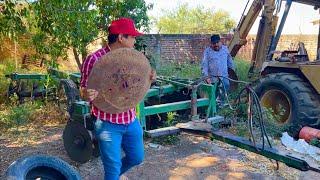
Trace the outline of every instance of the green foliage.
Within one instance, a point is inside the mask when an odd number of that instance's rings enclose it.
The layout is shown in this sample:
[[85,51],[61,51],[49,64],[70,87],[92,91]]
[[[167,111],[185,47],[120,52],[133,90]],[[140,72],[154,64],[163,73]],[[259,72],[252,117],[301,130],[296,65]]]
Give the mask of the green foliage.
[[79,54],[86,56],[86,46],[99,34],[98,28],[95,22],[97,21],[98,11],[90,9],[93,4],[93,2],[85,0],[54,1],[40,0],[32,4],[32,9],[35,14],[36,20],[36,26],[40,29],[33,39],[37,45],[38,54],[49,54],[54,62],[55,60],[62,55],[62,57],[66,57],[66,49],[70,47],[74,50],[74,55],[78,58]]
[[144,53],[144,54],[147,58],[149,60],[150,64],[153,69],[157,69],[160,59],[160,56],[156,54],[154,54],[149,51],[147,51],[147,47],[148,45],[147,40],[145,36],[140,36],[136,38],[135,49],[136,49],[141,52]]
[[280,112],[276,114],[272,108],[269,108],[263,107],[263,109],[265,116],[264,121],[265,119],[265,126],[267,131],[271,136],[276,137],[281,137],[283,132],[287,131],[289,127],[286,124],[280,123],[281,116],[285,113],[285,109],[284,108],[280,108]]
[[176,112],[168,112],[167,114],[167,118],[165,124],[165,126],[170,126],[174,125],[176,121],[175,121],[178,115]]
[[[157,143],[163,145],[171,145],[176,144],[179,140],[178,136],[176,135],[166,135],[168,136],[157,137],[152,139],[152,142]],[[177,123],[177,119],[178,115],[176,112],[169,112],[168,111],[166,120],[164,126],[165,127],[173,126]]]
[[317,138],[312,138],[309,143],[309,144],[317,147],[320,148],[320,140]]
[[169,135],[167,136],[157,137],[153,139],[152,140],[153,143],[155,143],[163,145],[172,145],[176,144],[179,140],[179,137],[176,135]]
[[237,122],[236,126],[231,127],[230,131],[237,135],[237,136],[244,137],[248,137],[250,136],[248,127],[246,122],[242,121],[238,121],[240,122]]
[[104,1],[98,0],[94,1],[82,0],[70,0],[66,1],[54,0],[38,0],[28,4],[24,2],[24,9],[17,11],[18,2],[11,0],[6,0],[4,4],[5,13],[0,15],[0,34],[8,37],[8,32],[13,35],[26,29],[32,37],[32,42],[29,44],[35,47],[36,53],[35,58],[48,60],[47,65],[54,67],[58,67],[57,58],[66,58],[68,49],[72,50],[79,68],[81,67],[82,61],[87,55],[87,46],[93,41],[106,35],[106,30],[109,23],[113,20],[120,17],[131,17],[136,21],[137,27],[143,30],[148,30],[149,19],[146,13],[148,9],[152,8],[152,5],[148,5],[142,0],[120,0]]
[[100,27],[106,29],[106,24],[108,24],[113,20],[119,17],[129,17],[135,20],[136,27],[144,31],[148,31],[149,29],[149,19],[147,15],[147,10],[148,10],[152,9],[153,5],[151,4],[146,4],[144,0],[114,0],[110,1],[101,0],[97,0],[95,5],[98,7],[99,11],[99,23]]
[[5,36],[10,38],[16,41],[18,36],[26,31],[26,26],[24,22],[23,23],[23,18],[26,17],[27,13],[28,13],[27,8],[22,5],[24,4],[18,4],[20,5],[16,6],[16,2],[13,0],[5,0],[4,3],[3,10],[0,14],[0,37]]
[[250,63],[249,61],[237,58],[235,58],[234,61],[236,69],[236,72],[239,79],[240,80],[248,82],[249,81],[248,76],[248,72],[250,67]]
[[13,105],[10,106],[6,109],[0,112],[0,124],[4,124],[7,128],[15,127],[18,128],[18,127],[27,123],[34,112],[41,107],[41,103],[39,102],[28,102],[18,106]]
[[205,33],[228,33],[231,29],[235,27],[235,22],[230,16],[227,12],[220,10],[214,11],[211,9],[207,9],[201,6],[194,8],[189,8],[187,4],[182,4],[177,10],[173,11],[167,11],[164,16],[160,17],[160,19],[155,23],[160,33],[175,34],[182,34]]
[[193,64],[187,63],[168,63],[164,65],[162,65],[158,70],[157,68],[157,73],[158,75],[167,76],[173,76],[181,78],[190,78],[192,79],[199,78],[201,75],[200,65],[197,63]]
[[10,82],[8,78],[5,77],[6,74],[10,74],[16,71],[15,66],[15,65],[9,61],[8,62],[4,64],[0,64],[0,104],[4,102],[6,99],[6,95],[8,88]]

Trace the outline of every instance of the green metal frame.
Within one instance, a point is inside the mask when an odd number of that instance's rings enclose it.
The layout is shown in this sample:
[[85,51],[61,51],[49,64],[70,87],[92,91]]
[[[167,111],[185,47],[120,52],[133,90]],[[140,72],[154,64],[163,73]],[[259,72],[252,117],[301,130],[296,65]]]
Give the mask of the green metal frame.
[[[216,89],[216,85],[200,84],[195,85],[191,85],[194,81],[187,79],[183,79],[171,77],[163,77],[161,76],[157,78],[157,84],[163,84],[159,86],[154,86],[150,88],[145,96],[144,100],[140,102],[137,106],[137,114],[143,128],[146,130],[146,117],[152,115],[163,113],[172,112],[180,110],[193,109],[194,114],[191,114],[191,120],[198,119],[199,117],[196,112],[196,109],[200,107],[206,107],[207,117],[209,118],[215,116],[217,111],[216,106],[216,99],[215,95]],[[14,73],[6,76],[14,80],[28,79],[37,80],[43,80],[49,77],[53,78],[55,81],[59,81],[59,79],[67,78],[72,80],[79,85],[81,75],[78,73],[68,73],[54,69],[48,69],[48,74],[18,74]],[[191,92],[190,100],[188,100],[177,102],[147,106],[145,105],[145,101],[152,97],[157,97],[159,98],[168,94],[171,94],[184,88],[188,88]],[[89,104],[85,101],[80,100],[74,103],[74,110],[72,115],[72,119],[77,120],[81,120],[90,113]],[[201,91],[201,94],[205,94],[205,98],[197,98]]]
[[[74,81],[75,83],[79,85],[80,81],[80,77],[81,77],[80,73],[68,73],[54,69],[49,68],[47,74],[42,74],[36,73],[32,74],[28,74],[12,73],[4,76],[8,78],[12,80],[10,81],[14,81],[18,82],[22,80],[41,81],[48,80],[46,79],[50,78],[59,85],[58,84],[60,79],[70,79]],[[53,87],[56,88],[58,87]]]
[[[160,97],[178,90],[182,88],[182,86],[165,85],[163,86],[155,86],[149,89],[143,101],[140,102],[137,106],[137,115],[144,130],[146,130],[146,117],[152,115],[162,113],[172,112],[180,110],[191,109],[191,100],[169,103],[155,105],[149,106],[145,106],[145,102],[148,98],[153,97]],[[203,84],[198,88],[206,94],[207,94],[208,98],[198,98],[196,103],[196,107],[207,107],[207,111],[208,117],[212,117],[216,115],[216,106],[215,95],[216,85],[211,85]],[[85,101],[78,101],[74,103],[74,109],[72,119],[82,121],[84,117],[89,115],[90,111],[89,104]]]
[[[190,109],[192,108],[192,98],[196,98],[195,104],[195,108],[202,107],[207,107],[207,117],[211,117],[215,116],[217,111],[216,106],[216,99],[215,94],[217,86],[216,85],[200,84],[198,88],[194,91],[192,91],[191,95],[190,100],[161,104],[149,106],[145,106],[145,100],[151,97],[160,97],[174,92],[180,90],[184,88],[190,88],[193,81],[186,79],[177,79],[164,77],[160,77],[156,80],[159,82],[166,83],[165,85],[161,86],[154,86],[149,89],[143,101],[141,101],[137,107],[137,113],[142,127],[146,131],[146,116],[153,115],[161,113],[174,112],[174,111]],[[197,98],[197,96],[200,92],[206,95],[206,98]],[[191,116],[191,120],[199,119],[199,117],[196,113]]]

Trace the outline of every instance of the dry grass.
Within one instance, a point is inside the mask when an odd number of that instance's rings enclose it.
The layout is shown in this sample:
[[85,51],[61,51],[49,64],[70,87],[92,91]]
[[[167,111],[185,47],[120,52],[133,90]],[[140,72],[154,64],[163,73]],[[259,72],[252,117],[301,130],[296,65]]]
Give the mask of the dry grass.
[[1,137],[8,140],[14,144],[20,147],[27,145],[36,145],[40,139],[49,134],[50,134],[53,129],[58,128],[62,128],[66,124],[67,120],[62,114],[56,104],[50,102],[38,108],[33,110],[30,115],[28,120],[25,124],[8,128],[4,128],[6,127],[1,125],[0,130],[2,133]]

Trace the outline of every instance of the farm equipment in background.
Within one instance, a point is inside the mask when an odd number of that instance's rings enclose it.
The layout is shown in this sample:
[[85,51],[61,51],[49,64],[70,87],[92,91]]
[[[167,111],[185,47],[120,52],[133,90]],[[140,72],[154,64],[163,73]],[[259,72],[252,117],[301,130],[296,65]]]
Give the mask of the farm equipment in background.
[[[144,99],[137,107],[137,114],[146,135],[151,137],[155,137],[172,134],[176,134],[182,131],[194,133],[207,136],[212,138],[247,150],[284,163],[290,166],[305,171],[312,170],[320,173],[320,170],[314,162],[308,161],[303,157],[299,157],[295,156],[290,153],[259,145],[240,137],[231,136],[212,128],[216,124],[224,121],[224,118],[217,115],[217,109],[216,96],[217,84],[211,85],[205,84],[202,78],[196,80],[182,79],[170,77],[161,77],[161,75],[148,91]],[[91,116],[89,103],[81,99],[79,94],[79,83],[80,77],[79,73],[66,73],[51,69],[48,74],[60,84],[56,88],[56,92],[63,94],[64,102],[57,96],[58,102],[65,107],[64,111],[68,112],[69,118],[63,133],[63,141],[65,149],[70,158],[76,162],[85,163],[93,157],[99,156],[99,146],[95,138],[93,131],[95,118]],[[187,115],[185,119],[175,126],[153,129],[152,125],[158,118],[162,113],[167,113],[170,112],[177,112],[181,115]],[[15,74],[22,79],[22,77],[33,79],[39,75],[30,76]],[[47,75],[42,76],[44,79]],[[147,120],[151,117],[151,121]]]
[[[215,90],[216,86],[203,84],[198,86],[191,84],[194,82],[186,79],[179,79],[164,77],[159,77],[157,81],[149,90],[145,97],[145,100],[141,101],[137,108],[137,113],[141,124],[147,135],[152,133],[149,128],[152,128],[152,123],[155,123],[156,119],[152,119],[152,122],[147,120],[151,116],[169,112],[178,111],[191,109],[191,114],[190,119],[198,119],[199,115],[197,112],[197,108],[203,108],[206,114],[208,114],[207,119],[213,121],[222,121],[224,118],[216,118]],[[70,119],[65,128],[63,135],[64,146],[72,160],[83,163],[89,160],[92,154],[95,156],[99,156],[98,145],[93,135],[93,127],[94,119],[90,113],[89,103],[78,98],[79,96],[79,91],[76,87],[76,85],[69,80],[64,85],[65,92],[68,98],[73,101],[69,108]],[[200,98],[198,94],[197,94],[200,90],[207,95],[208,98]],[[174,100],[169,97],[175,97]],[[159,123],[163,123],[160,119]]]
[[[318,58],[311,62],[303,43],[299,41],[297,50],[293,51],[285,51],[281,52],[280,56],[276,57],[276,50],[278,42],[281,36],[282,31],[292,3],[298,3],[313,6],[316,11],[320,6],[320,0],[285,0],[285,5],[284,12],[280,20],[279,26],[277,27],[282,0],[254,0],[246,14],[243,14],[230,42],[229,47],[230,52],[233,57],[237,54],[241,47],[247,43],[246,38],[253,25],[262,10],[259,26],[251,60],[251,66],[249,72],[249,76],[256,81],[256,91],[260,99],[263,106],[273,110],[276,115],[280,117],[279,125],[289,126],[289,133],[297,139],[300,129],[307,125],[315,128],[320,128],[320,61]],[[320,32],[318,38],[317,57],[319,57],[320,41]]]
[[36,99],[39,98],[50,97],[55,96],[55,91],[56,91],[55,87],[51,86],[52,87],[44,86],[45,81],[49,80],[49,77],[45,75],[41,74],[23,74],[11,73],[13,74],[9,74],[5,75],[5,77],[10,79],[10,82],[9,87],[7,93],[7,97],[12,97],[10,96],[16,95],[18,98],[18,102],[23,103],[25,99],[26,98]]
[[[256,89],[263,105],[271,108],[277,113],[278,106],[283,106],[287,112],[283,117],[283,123],[290,123],[295,126],[291,130],[294,135],[305,125],[319,125],[320,108],[319,95],[320,91],[319,78],[319,61],[306,61],[307,55],[301,54],[302,50],[293,52],[285,51],[279,59],[272,59],[275,48],[278,41],[292,2],[302,2],[319,8],[320,1],[314,0],[287,0],[287,7],[276,34],[275,29],[277,17],[273,14],[275,7],[275,0],[255,0],[248,12],[242,19],[229,46],[231,54],[235,56],[238,51],[245,43],[245,39],[259,13],[263,9],[262,17],[260,22],[259,35],[254,51],[251,72],[260,72],[262,77],[257,85]],[[152,85],[145,97],[137,107],[137,113],[142,126],[148,136],[154,137],[176,133],[183,131],[205,135],[217,140],[227,143],[284,163],[290,166],[304,171],[309,170],[320,172],[318,165],[308,161],[302,157],[295,156],[290,153],[271,148],[258,145],[242,138],[227,135],[218,131],[213,131],[212,125],[223,121],[222,117],[217,116],[216,90],[218,84],[210,85],[204,84],[201,78],[196,80],[183,79],[166,77],[158,77],[156,83]],[[47,80],[48,75],[28,75],[14,74],[7,76],[18,83],[12,85],[7,94],[15,93],[22,98],[28,97],[39,97],[53,93],[53,96],[70,116],[63,133],[64,147],[72,160],[82,163],[86,162],[93,156],[99,156],[98,145],[93,134],[94,120],[90,113],[90,104],[80,98],[79,87],[80,73],[65,73],[51,69],[48,73],[56,85],[52,89],[48,86],[44,88],[35,88],[25,93],[19,82],[23,79]],[[187,115],[187,121],[176,126],[155,129],[151,126],[157,119],[161,123],[161,113],[176,112]]]
[[58,71],[54,69],[48,69],[48,74],[41,74],[37,73],[31,74],[13,73],[4,75],[6,78],[10,79],[10,83],[7,92],[7,97],[10,97],[16,95],[20,103],[24,102],[27,97],[32,100],[37,99],[44,99],[46,98],[50,100],[57,100],[58,95],[64,95],[61,92],[62,85],[68,82],[60,81],[60,79],[69,77],[68,78],[77,82],[80,77],[80,73],[72,73],[68,74]]
[[[7,94],[17,94],[21,103],[26,98],[36,99],[46,97],[57,102],[61,110],[67,112],[69,119],[64,130],[63,135],[64,146],[71,159],[82,163],[87,162],[92,156],[99,156],[98,144],[93,135],[94,118],[91,116],[89,103],[81,99],[79,91],[80,73],[66,73],[53,69],[49,69],[47,74],[18,74],[14,73],[6,76],[12,81]],[[202,112],[201,116],[205,116],[205,119],[211,122],[219,122],[224,121],[222,117],[216,116],[217,111],[215,97],[216,85],[209,85],[192,80],[166,77],[158,77],[157,81],[151,87],[145,97],[145,100],[140,102],[137,106],[137,113],[141,124],[146,133],[153,137],[153,133],[152,129],[164,125],[166,117],[161,118],[160,115],[166,116],[166,112],[177,112],[184,115],[188,115],[186,119],[194,120],[200,118],[199,108]],[[41,84],[42,81],[48,81],[49,77],[51,82],[50,86],[45,87],[37,86],[39,88],[21,88],[22,82],[29,81],[32,83],[27,83],[30,87],[35,87],[35,84]],[[200,92],[207,97],[202,99],[199,94]],[[15,84],[15,88],[12,88]]]

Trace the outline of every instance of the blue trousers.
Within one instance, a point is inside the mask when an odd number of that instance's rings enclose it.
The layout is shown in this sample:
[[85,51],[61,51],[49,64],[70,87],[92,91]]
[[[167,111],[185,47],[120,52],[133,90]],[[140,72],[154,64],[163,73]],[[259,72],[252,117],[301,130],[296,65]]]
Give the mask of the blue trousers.
[[216,97],[220,97],[219,98],[223,103],[226,99],[225,95],[226,91],[228,93],[230,89],[230,82],[229,80],[225,78],[221,78],[221,82],[220,83],[222,84],[219,84],[217,89],[216,92]]
[[[143,162],[144,156],[143,131],[137,118],[135,121],[127,125],[114,124],[109,122],[97,119],[95,126],[95,133],[99,143],[100,153],[104,168],[104,180],[118,180],[120,175],[124,173],[132,167]],[[123,148],[125,155],[123,158],[121,154]]]

